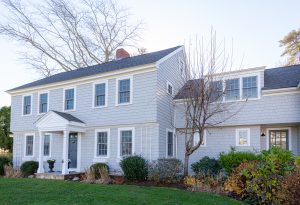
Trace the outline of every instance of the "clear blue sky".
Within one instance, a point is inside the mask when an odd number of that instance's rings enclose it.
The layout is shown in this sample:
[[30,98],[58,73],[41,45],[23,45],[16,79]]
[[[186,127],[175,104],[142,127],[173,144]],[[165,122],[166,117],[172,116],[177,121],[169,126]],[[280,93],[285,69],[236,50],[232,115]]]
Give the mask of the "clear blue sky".
[[[145,23],[145,30],[143,34],[143,40],[139,43],[149,52],[183,44],[192,37],[196,35],[201,36],[208,36],[212,25],[217,32],[219,39],[225,38],[228,43],[233,39],[234,47],[234,58],[235,62],[243,62],[243,68],[262,66],[273,67],[279,65],[279,62],[284,60],[280,56],[283,49],[279,47],[278,41],[291,30],[300,28],[300,1],[294,0],[208,0],[204,1],[196,0],[123,0],[118,0],[121,4],[130,9],[137,19],[143,19]],[[28,68],[22,61],[18,60],[17,52],[20,45],[7,40],[0,38],[0,60],[1,64],[0,85],[0,106],[6,105],[10,105],[10,96],[3,91],[32,81],[41,78],[38,74]],[[0,5],[0,18],[3,9]]]

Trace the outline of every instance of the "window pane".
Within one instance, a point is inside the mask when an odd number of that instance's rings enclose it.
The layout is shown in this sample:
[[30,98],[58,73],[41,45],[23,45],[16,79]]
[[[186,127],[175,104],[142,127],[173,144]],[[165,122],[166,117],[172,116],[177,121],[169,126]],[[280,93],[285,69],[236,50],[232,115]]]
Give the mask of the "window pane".
[[222,101],[223,99],[223,86],[222,81],[214,81],[216,82],[212,82],[210,86],[210,102]]
[[241,97],[240,96],[239,79],[229,79],[231,80],[226,80],[226,97],[225,95],[226,100],[237,100]]
[[49,156],[50,154],[50,135],[45,135],[44,138],[44,156]]
[[65,90],[65,110],[70,110],[74,109],[74,89],[69,89]]
[[250,77],[244,77],[243,80],[243,99],[252,98],[257,98],[257,76],[252,76]]
[[97,156],[107,156],[108,144],[107,145],[108,141],[108,136],[107,132],[99,132],[97,138]]
[[123,79],[125,80],[120,80],[119,83],[119,103],[126,103],[130,102],[130,79]]
[[26,136],[26,156],[32,156],[33,154],[33,136]]
[[121,131],[121,156],[133,155],[132,154],[132,131]]
[[239,138],[238,144],[241,145],[247,145],[248,143],[248,131],[246,130],[240,130],[238,133],[238,140]]
[[173,143],[173,133],[172,132],[168,132],[168,136],[167,134],[168,140],[167,138],[168,146],[167,144],[168,149],[167,152],[169,157],[172,157],[173,155],[173,146],[174,148]]
[[40,113],[46,113],[47,111],[48,98],[48,94],[46,93],[42,94],[40,94],[39,110]]
[[26,96],[24,97],[23,110],[23,114],[26,115],[31,114],[31,96]]
[[171,96],[173,93],[173,88],[169,83],[168,85],[168,92]]
[[95,85],[95,106],[104,106],[105,104],[105,83],[101,83],[103,84],[99,84]]

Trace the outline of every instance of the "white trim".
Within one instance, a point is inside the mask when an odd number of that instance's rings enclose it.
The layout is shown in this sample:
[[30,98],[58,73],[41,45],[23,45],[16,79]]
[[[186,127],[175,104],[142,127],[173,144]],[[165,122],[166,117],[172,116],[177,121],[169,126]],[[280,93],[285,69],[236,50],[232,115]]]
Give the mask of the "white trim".
[[[50,96],[49,91],[40,91],[42,92],[38,92],[38,96],[37,107],[37,114],[40,115],[47,113],[49,110],[49,105],[50,99],[49,101]],[[40,95],[42,94],[47,94],[47,111],[43,113],[40,113]]]
[[[108,159],[110,156],[110,128],[106,128],[108,129],[95,129],[94,146],[94,159],[93,161],[95,162],[99,160],[101,161],[98,162],[103,162],[106,160],[102,161],[101,160],[102,159]],[[107,155],[105,156],[97,156],[97,147],[98,141],[97,143],[98,133],[101,132],[107,132]]]
[[[116,93],[115,98],[116,96],[115,106],[118,106],[129,105],[133,103],[133,75],[129,75],[131,76],[125,76],[117,77],[115,81]],[[126,103],[119,103],[119,82],[120,80],[124,80],[126,79],[130,79],[130,102]]]
[[150,64],[121,69],[117,71],[112,71],[104,73],[96,74],[97,75],[87,76],[83,77],[65,81],[52,83],[39,86],[32,87],[13,91],[5,91],[8,93],[13,96],[14,95],[16,95],[24,93],[32,92],[44,89],[55,89],[62,88],[74,85],[79,85],[93,82],[96,80],[106,79],[110,79],[118,77],[120,75],[131,75],[135,74],[151,72],[156,71],[156,67],[154,62]]
[[78,135],[77,140],[78,140],[77,144],[78,142],[77,149],[77,172],[80,172],[81,170],[81,161],[82,151],[81,153],[82,147],[82,134],[83,133],[79,132],[76,134]]
[[183,46],[180,46],[180,47],[169,54],[162,58],[156,62],[156,65],[158,68],[159,64],[160,64],[167,60],[168,59],[181,51],[183,51]]
[[[52,143],[53,145],[52,140],[52,133],[44,133],[43,131],[43,139],[44,137],[43,142],[43,146],[42,144],[43,148],[43,152],[42,154],[44,161],[50,159],[52,155]],[[45,136],[45,135],[49,135],[49,156],[45,156],[44,153]]]
[[[63,89],[63,111],[66,112],[72,111],[76,111],[76,92],[77,94],[76,90],[76,86],[72,86],[74,87],[67,87]],[[66,110],[65,107],[65,91],[68,90],[72,90],[70,89],[74,89],[74,102],[73,109]]]
[[121,127],[123,128],[118,128],[118,159],[120,159],[124,156],[121,156],[120,150],[121,146],[120,147],[121,139],[121,131],[132,131],[132,155],[136,154],[135,153],[135,128],[133,127]]
[[[166,86],[167,90],[166,90],[168,95],[172,96],[173,98],[174,92],[174,88],[172,84],[173,83],[170,83],[167,79],[167,83]],[[169,86],[173,87],[172,88],[172,93],[169,93],[169,88],[168,90]]]
[[[201,144],[199,148],[204,147],[208,146],[207,145],[207,131],[208,130],[204,129],[204,134],[203,138],[204,144],[203,145]],[[194,147],[196,143],[199,143],[195,141],[195,137],[194,137],[193,141],[193,145]],[[199,136],[199,141],[200,139],[200,134]],[[197,131],[196,133],[198,133]]]
[[[250,146],[251,142],[250,144],[250,128],[240,128],[236,129],[236,146],[241,147]],[[244,145],[240,145],[239,142],[239,132],[242,131],[247,131],[247,144]]]
[[291,87],[287,88],[282,88],[276,89],[266,90],[262,90],[263,97],[264,96],[271,96],[276,95],[291,94],[300,94],[300,92],[299,88],[295,87]]
[[[92,88],[93,92],[92,103],[92,108],[102,108],[107,107],[108,103],[108,81],[107,79],[105,80],[98,81],[93,83],[93,90]],[[99,84],[105,84],[105,104],[101,106],[96,106],[95,103],[95,86]]]
[[270,141],[269,131],[274,130],[288,130],[288,146],[289,150],[293,151],[292,148],[292,138],[291,127],[276,127],[272,128],[267,128],[266,131],[266,148],[269,149],[270,149],[270,145],[269,141]]
[[[173,158],[175,155],[176,157],[175,152],[175,139],[174,132],[175,134],[174,130],[172,130],[168,128],[166,128],[166,158]],[[173,151],[172,156],[168,156],[168,132],[171,132],[173,135]]]
[[[23,155],[24,154],[23,156],[26,158],[34,158],[35,154],[34,155],[35,151],[35,133],[25,133],[24,136],[25,136],[24,139],[24,151]],[[26,149],[27,145],[26,147],[27,136],[33,136],[33,142],[32,155],[26,155]]]
[[[33,94],[32,93],[30,94],[22,95],[22,107],[21,112],[22,110],[22,116],[31,116],[32,115],[33,107]],[[32,97],[31,98],[31,102],[29,103],[31,103],[30,107],[31,109],[30,110],[30,114],[24,114],[24,98],[28,96]]]

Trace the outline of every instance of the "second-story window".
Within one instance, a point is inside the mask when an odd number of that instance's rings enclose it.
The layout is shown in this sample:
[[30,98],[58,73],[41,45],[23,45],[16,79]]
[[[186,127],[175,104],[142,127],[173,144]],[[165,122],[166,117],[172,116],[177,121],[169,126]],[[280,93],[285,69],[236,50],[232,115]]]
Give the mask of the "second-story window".
[[65,110],[74,110],[75,108],[74,103],[75,105],[75,89],[73,88],[71,89],[66,89],[65,92],[64,107]]
[[39,97],[39,113],[46,113],[48,110],[48,93],[42,93],[44,94],[40,94]]
[[118,81],[118,104],[129,103],[130,103],[131,99],[130,98],[131,92],[130,94],[131,90],[130,81],[132,79],[128,78],[130,79],[123,79]]
[[257,84],[257,76],[252,76],[248,77],[244,77],[242,78],[243,84],[242,93],[243,91],[243,99],[253,98],[257,98],[258,97]]
[[23,115],[30,115],[31,113],[31,105],[32,107],[31,102],[31,100],[32,96],[28,95],[30,96],[24,96],[23,99]]
[[235,100],[239,100],[240,98],[240,93],[239,78],[235,78],[237,79],[232,79],[226,80],[226,93],[225,97],[226,101]]
[[173,94],[173,87],[171,83],[167,81],[167,90],[168,94],[172,96]]
[[106,96],[105,97],[106,89],[106,84],[104,83],[100,83],[102,84],[96,84],[95,87],[95,102],[94,106],[97,107],[105,106],[106,98],[105,100]]
[[213,81],[210,86],[209,95],[210,93],[210,102],[224,101],[223,100],[223,82],[221,81]]

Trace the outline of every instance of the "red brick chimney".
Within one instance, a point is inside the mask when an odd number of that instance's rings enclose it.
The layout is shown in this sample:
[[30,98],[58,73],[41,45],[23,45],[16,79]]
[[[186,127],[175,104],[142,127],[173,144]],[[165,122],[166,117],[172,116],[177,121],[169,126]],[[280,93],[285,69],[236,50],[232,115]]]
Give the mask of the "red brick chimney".
[[130,55],[125,49],[121,48],[119,49],[117,49],[116,52],[116,57],[117,61],[118,59],[122,59],[125,58],[130,57]]

